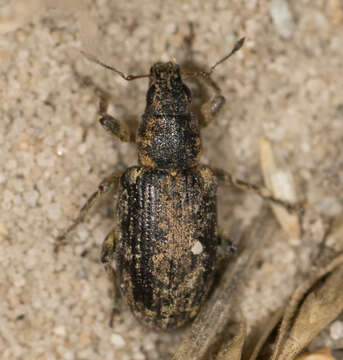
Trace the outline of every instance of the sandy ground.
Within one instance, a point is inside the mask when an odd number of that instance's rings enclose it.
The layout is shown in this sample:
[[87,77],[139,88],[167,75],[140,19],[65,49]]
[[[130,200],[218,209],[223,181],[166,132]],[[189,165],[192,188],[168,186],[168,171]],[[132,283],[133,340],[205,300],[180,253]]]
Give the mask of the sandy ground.
[[[278,160],[295,175],[299,199],[306,200],[310,211],[307,220],[319,240],[327,220],[342,213],[343,161],[342,143],[343,139],[343,2],[339,0],[287,1],[283,0],[215,1],[156,1],[142,2],[98,0],[85,7],[83,1],[59,2],[58,8],[45,11],[42,1],[1,1],[0,6],[0,72],[1,115],[0,128],[0,318],[0,351],[2,359],[68,360],[125,359],[167,359],[182,337],[182,333],[164,334],[143,328],[125,308],[112,329],[108,325],[112,304],[112,287],[99,260],[101,243],[111,227],[112,208],[110,201],[104,201],[70,238],[70,244],[56,257],[53,252],[54,242],[59,233],[69,225],[79,209],[101,180],[118,164],[132,165],[136,163],[135,145],[117,143],[95,121],[98,101],[93,88],[79,78],[88,75],[99,86],[111,93],[113,106],[110,111],[117,117],[131,123],[144,111],[147,80],[140,80],[130,83],[84,59],[77,50],[83,49],[97,55],[104,61],[127,73],[146,73],[153,62],[173,60],[181,64],[189,60],[187,41],[190,21],[195,27],[193,60],[206,68],[226,54],[241,36],[246,36],[245,47],[229,61],[221,65],[213,75],[227,99],[227,105],[216,122],[203,131],[204,163],[228,169],[236,175],[255,183],[262,183],[259,161],[259,139],[264,136],[272,142]],[[306,272],[311,251],[311,237],[306,242],[291,240],[280,229],[280,236],[262,252],[259,266],[252,275],[242,307],[251,323],[278,307],[290,293],[300,273]],[[227,230],[235,228],[232,238],[239,239],[240,233],[252,221],[263,205],[258,197],[225,189],[220,191],[219,222]],[[321,338],[321,346],[343,339],[329,328]],[[331,327],[342,328],[343,323],[338,320]],[[55,5],[52,0],[44,5]]]

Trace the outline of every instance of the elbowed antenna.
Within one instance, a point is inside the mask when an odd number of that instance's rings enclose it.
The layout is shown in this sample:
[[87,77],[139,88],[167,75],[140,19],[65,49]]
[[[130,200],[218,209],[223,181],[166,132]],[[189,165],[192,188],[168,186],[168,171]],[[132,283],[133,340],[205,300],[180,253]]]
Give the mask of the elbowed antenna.
[[218,65],[219,65],[225,61],[229,58],[235,53],[243,46],[245,39],[244,37],[237,42],[233,48],[230,53],[225,56],[212,66],[209,71],[205,71],[189,73],[185,73],[182,75],[191,76],[200,76],[209,77]]
[[[116,73],[121,76],[124,80],[130,81],[141,78],[145,78],[150,76],[149,74],[135,75],[131,74],[127,75],[113,67],[102,62],[96,57],[82,50],[80,51],[88,60],[97,64]],[[182,73],[183,75],[195,77],[193,76],[200,76],[209,77],[218,65],[219,65],[225,61],[229,58],[243,46],[245,39],[244,37],[237,42],[231,52],[225,56],[212,66],[209,71],[205,72],[206,71],[198,72],[186,73]]]
[[131,81],[136,79],[149,77],[149,74],[139,75],[133,75],[131,74],[127,75],[113,67],[106,64],[102,62],[97,58],[95,56],[85,52],[86,51],[81,50],[80,51],[88,60],[97,64],[116,73],[122,77],[124,79],[128,81]]

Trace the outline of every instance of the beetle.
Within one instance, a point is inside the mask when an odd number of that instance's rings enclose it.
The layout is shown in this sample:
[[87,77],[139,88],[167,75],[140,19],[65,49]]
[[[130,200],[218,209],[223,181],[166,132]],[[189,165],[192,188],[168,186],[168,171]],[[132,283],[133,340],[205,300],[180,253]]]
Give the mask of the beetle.
[[[217,249],[219,242],[217,227],[217,188],[220,183],[235,186],[242,189],[255,191],[263,197],[293,210],[292,205],[273,198],[268,190],[237,179],[226,171],[200,164],[201,146],[200,130],[216,117],[225,100],[217,86],[215,96],[201,108],[205,119],[201,122],[190,112],[191,92],[183,81],[180,66],[172,62],[153,64],[148,75],[126,75],[114,68],[103,63],[89,54],[85,54],[87,58],[117,73],[128,81],[149,76],[149,86],[146,97],[146,107],[136,135],[124,123],[107,114],[108,100],[103,96],[100,101],[100,124],[118,140],[136,142],[138,149],[138,165],[128,168],[122,172],[115,172],[101,182],[97,190],[89,199],[81,210],[78,217],[62,236],[58,237],[58,244],[64,243],[66,236],[78,225],[101,196],[113,189],[118,197],[113,229],[105,239],[102,248],[101,260],[114,276],[116,284],[135,316],[148,326],[161,329],[172,329],[184,326],[197,315],[212,286],[217,259]],[[215,68],[242,47],[245,38],[241,38],[229,53],[206,72],[186,74],[192,76],[209,76]]]

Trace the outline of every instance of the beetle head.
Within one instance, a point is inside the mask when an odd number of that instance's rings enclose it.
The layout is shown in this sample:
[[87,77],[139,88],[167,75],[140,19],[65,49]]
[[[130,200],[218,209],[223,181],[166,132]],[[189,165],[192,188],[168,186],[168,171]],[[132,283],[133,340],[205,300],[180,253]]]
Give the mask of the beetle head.
[[150,111],[157,113],[182,114],[188,112],[188,106],[191,101],[191,93],[187,86],[182,81],[179,65],[172,62],[162,63],[158,62],[152,66],[150,72],[150,84],[147,96],[147,105]]

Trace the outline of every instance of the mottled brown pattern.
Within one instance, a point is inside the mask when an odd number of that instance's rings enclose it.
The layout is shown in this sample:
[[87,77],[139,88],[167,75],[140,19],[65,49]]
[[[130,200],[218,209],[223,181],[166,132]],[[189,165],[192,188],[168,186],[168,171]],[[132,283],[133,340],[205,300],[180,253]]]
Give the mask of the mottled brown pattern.
[[[212,285],[218,240],[216,225],[216,198],[217,184],[216,177],[210,168],[199,164],[201,149],[200,127],[198,119],[190,112],[191,95],[189,89],[181,80],[179,65],[169,62],[164,64],[158,63],[151,68],[147,104],[136,137],[139,165],[126,170],[120,179],[119,199],[115,219],[114,230],[106,239],[103,246],[102,260],[108,267],[114,260],[116,264],[116,278],[121,291],[135,316],[148,326],[165,329],[181,327],[196,316]],[[112,122],[108,128],[116,131],[118,122],[107,117]]]
[[190,112],[191,95],[189,90],[185,84],[181,80],[180,70],[178,65],[171,62],[165,64],[157,63],[151,69],[149,89],[147,95],[147,105],[137,134],[138,156],[139,163],[144,166],[168,169],[185,169],[195,166],[199,163],[201,152],[200,129],[199,122]]
[[[183,325],[196,315],[203,300],[208,293],[212,280],[217,243],[216,224],[216,180],[210,169],[203,166],[199,167],[171,172],[149,168],[135,167],[128,169],[122,178],[121,191],[117,216],[120,221],[120,236],[118,240],[117,258],[120,286],[134,314],[148,325],[163,328],[170,328]],[[192,249],[196,242],[200,242],[204,251],[194,255]]]

